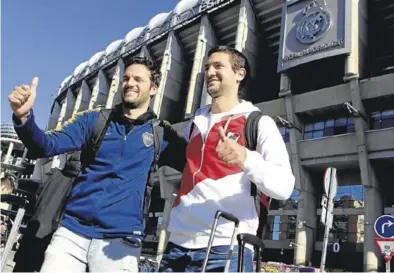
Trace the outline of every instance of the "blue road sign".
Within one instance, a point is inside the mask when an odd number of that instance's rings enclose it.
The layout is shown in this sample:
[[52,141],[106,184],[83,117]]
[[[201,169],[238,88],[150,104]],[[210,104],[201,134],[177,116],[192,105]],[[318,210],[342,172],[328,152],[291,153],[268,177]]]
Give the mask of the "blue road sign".
[[382,238],[394,238],[394,217],[390,215],[383,215],[378,218],[377,219],[374,224],[374,228],[377,235]]

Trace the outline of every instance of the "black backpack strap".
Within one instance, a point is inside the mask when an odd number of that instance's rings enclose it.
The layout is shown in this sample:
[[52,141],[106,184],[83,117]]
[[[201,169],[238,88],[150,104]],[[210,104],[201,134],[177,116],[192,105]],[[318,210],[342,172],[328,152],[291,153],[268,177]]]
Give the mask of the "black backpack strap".
[[[259,111],[255,111],[250,113],[247,119],[245,126],[245,147],[252,151],[255,151],[257,147],[258,133],[258,125],[260,120],[263,115],[263,113]],[[268,207],[262,205],[261,201],[260,201],[262,193],[259,191],[254,183],[251,183],[251,196],[254,196],[256,211],[259,218],[259,224],[257,232],[257,236],[262,239],[264,235],[267,221],[268,213]],[[267,197],[267,202],[269,207],[271,200],[272,199]]]
[[191,122],[189,134],[189,142],[190,140],[190,139],[192,135],[195,125],[193,121],[193,119]]
[[152,130],[154,138],[154,159],[151,168],[151,174],[155,174],[158,170],[158,166],[160,155],[161,149],[161,145],[163,140],[164,132],[163,124],[160,120],[156,119],[152,120]]
[[82,153],[81,158],[82,163],[84,168],[93,162],[96,156],[101,145],[103,139],[112,119],[114,113],[113,109],[100,109],[98,118],[96,121],[89,141]]
[[[259,111],[253,111],[248,115],[245,126],[244,130],[245,140],[245,147],[251,151],[255,151],[257,146],[258,134],[258,126],[260,118],[263,116],[263,113]],[[252,183],[251,188],[251,194],[252,196],[256,196],[257,192],[256,184]]]
[[149,214],[150,205],[152,189],[153,189],[153,178],[154,174],[158,171],[158,164],[160,156],[161,148],[161,144],[163,140],[164,132],[164,128],[160,125],[163,125],[161,121],[157,119],[153,119],[151,122],[153,136],[154,138],[154,158],[151,166],[146,188],[144,196],[143,213],[143,217],[146,219],[148,218]]

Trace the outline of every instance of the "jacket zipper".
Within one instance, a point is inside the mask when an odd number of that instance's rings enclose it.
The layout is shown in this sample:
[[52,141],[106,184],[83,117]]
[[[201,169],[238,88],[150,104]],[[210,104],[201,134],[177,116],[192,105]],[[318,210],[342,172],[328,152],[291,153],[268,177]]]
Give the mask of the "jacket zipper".
[[[203,143],[201,150],[201,159],[199,169],[193,173],[193,179],[192,177],[193,184],[193,188],[195,185],[195,177],[197,173],[201,171],[203,165],[204,155],[205,144],[206,140],[202,135],[200,131],[201,138],[202,136]],[[227,129],[231,119],[232,119],[233,115],[231,115],[226,122],[224,129],[225,133]],[[208,131],[206,135],[206,138],[208,137],[211,130],[214,126],[215,126],[216,122]]]
[[130,131],[126,134],[124,136],[124,140],[126,141],[128,136],[131,132],[134,126],[133,125],[131,129],[130,127]]

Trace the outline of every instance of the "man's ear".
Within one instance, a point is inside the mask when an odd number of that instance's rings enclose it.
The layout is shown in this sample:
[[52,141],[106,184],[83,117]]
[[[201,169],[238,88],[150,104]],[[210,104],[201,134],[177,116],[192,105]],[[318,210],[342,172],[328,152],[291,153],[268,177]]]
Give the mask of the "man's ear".
[[150,96],[152,96],[156,95],[156,94],[158,90],[158,87],[155,85],[151,87],[150,90],[150,94],[149,92]]
[[236,74],[237,82],[241,82],[246,76],[246,70],[244,68],[240,68],[237,72]]

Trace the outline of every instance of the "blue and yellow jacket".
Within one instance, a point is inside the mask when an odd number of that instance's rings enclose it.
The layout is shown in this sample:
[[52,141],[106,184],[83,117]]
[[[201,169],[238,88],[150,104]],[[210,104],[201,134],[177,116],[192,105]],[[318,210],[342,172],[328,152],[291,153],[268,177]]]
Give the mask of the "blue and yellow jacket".
[[[120,106],[118,106],[115,115],[108,128],[94,162],[86,167],[79,175],[77,179],[65,208],[65,214],[60,224],[72,231],[90,238],[110,238],[143,235],[144,227],[142,211],[145,189],[150,169],[154,156],[154,142],[145,141],[150,138],[145,136],[152,134],[151,120],[156,116],[151,110],[134,120],[128,120],[122,113]],[[83,150],[86,146],[90,137],[99,114],[99,110],[92,110],[77,115],[59,129],[47,132],[43,131],[35,124],[33,110],[25,123],[18,125],[19,120],[14,116],[14,128],[31,155],[38,157],[50,157],[72,151]],[[174,130],[165,130],[161,149],[160,162],[175,168],[181,171],[185,162],[183,157],[176,158],[174,151],[178,153],[184,149],[184,141],[174,134]],[[172,157],[173,164],[167,160]]]

